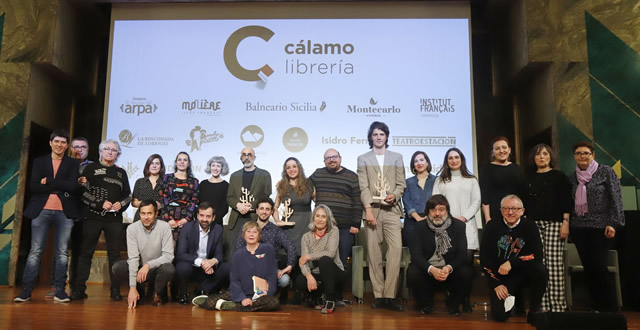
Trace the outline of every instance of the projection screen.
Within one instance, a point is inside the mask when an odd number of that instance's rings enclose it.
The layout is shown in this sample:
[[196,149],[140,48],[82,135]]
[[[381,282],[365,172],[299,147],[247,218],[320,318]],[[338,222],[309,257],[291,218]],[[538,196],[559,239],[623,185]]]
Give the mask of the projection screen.
[[[440,169],[446,149],[453,147],[461,149],[474,169],[476,161],[471,66],[469,5],[465,2],[430,3],[402,2],[376,3],[315,3],[280,3],[146,4],[113,6],[103,137],[117,139],[124,150],[116,163],[128,171],[131,185],[142,176],[146,158],[153,153],[161,153],[170,174],[177,152],[186,150],[191,156],[194,175],[200,180],[209,177],[204,171],[207,160],[214,155],[225,156],[232,172],[242,167],[239,157],[242,147],[249,146],[256,150],[256,165],[270,172],[274,186],[281,176],[285,159],[292,156],[300,160],[307,176],[323,165],[323,152],[333,147],[341,153],[344,167],[356,171],[356,157],[368,151],[367,130],[373,121],[385,122],[390,128],[389,149],[403,154],[407,177],[413,175],[409,170],[411,155],[418,150],[426,151],[432,162],[434,175]],[[134,209],[129,208],[126,221],[131,221]]]

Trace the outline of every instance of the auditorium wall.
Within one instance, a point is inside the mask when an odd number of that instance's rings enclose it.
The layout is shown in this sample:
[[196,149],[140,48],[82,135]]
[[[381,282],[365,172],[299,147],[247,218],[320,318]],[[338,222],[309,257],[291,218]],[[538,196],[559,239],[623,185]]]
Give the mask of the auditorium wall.
[[[636,1],[584,0],[580,1],[518,0],[512,6],[525,10],[510,10],[510,20],[525,22],[525,41],[512,45],[517,49],[510,60],[518,69],[512,76],[510,82],[515,82],[514,103],[519,111],[517,127],[523,142],[534,141],[536,136],[546,130],[550,131],[550,138],[560,155],[560,167],[569,174],[575,166],[571,150],[573,143],[581,139],[592,140],[596,146],[596,160],[617,169],[623,185],[640,188],[640,153],[632,151],[640,141],[640,135],[636,133],[640,126],[640,94],[636,93],[640,78],[640,68],[637,64],[640,60],[640,4]],[[521,35],[521,31],[513,31],[512,35]],[[527,61],[521,66],[523,57]]]
[[[55,128],[64,128],[74,134],[74,118],[79,117],[84,104],[91,104],[86,95],[97,94],[97,73],[96,56],[85,56],[91,52],[96,53],[95,43],[85,43],[87,34],[96,24],[95,4],[84,4],[75,1],[55,0],[0,0],[0,90],[0,136],[3,146],[0,150],[0,206],[2,217],[0,223],[0,285],[14,284],[16,274],[21,274],[25,256],[28,251],[28,244],[20,244],[20,240],[30,241],[30,220],[22,220],[22,210],[25,205],[24,197],[28,190],[29,169],[32,158],[50,152],[47,142],[50,131]],[[43,264],[46,274],[48,266]]]
[[[475,104],[479,162],[487,161],[489,139],[499,134],[514,138],[519,162],[524,160],[529,146],[537,142],[550,142],[559,153],[561,169],[568,173],[575,167],[570,146],[580,138],[596,142],[596,159],[602,163],[619,167],[623,185],[640,189],[640,154],[635,150],[640,141],[640,94],[636,92],[640,83],[640,7],[637,1],[613,0],[482,0],[472,2],[472,19]],[[40,129],[67,128],[74,134],[88,136],[91,146],[96,146],[100,139],[109,33],[109,1],[25,0],[0,0],[0,137],[5,143],[0,152],[3,161],[0,165],[0,285],[14,284],[16,274],[22,274],[18,266],[19,253],[23,201],[30,157],[36,156],[32,145],[43,141],[30,141],[32,126]],[[496,6],[501,15],[492,15]],[[89,158],[96,159],[94,149]]]

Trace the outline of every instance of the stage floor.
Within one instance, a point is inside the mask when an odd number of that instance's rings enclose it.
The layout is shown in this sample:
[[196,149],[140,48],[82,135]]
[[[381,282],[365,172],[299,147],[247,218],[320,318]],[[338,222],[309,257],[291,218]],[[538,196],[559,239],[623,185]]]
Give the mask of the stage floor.
[[[413,307],[413,302],[406,306],[406,312],[400,313],[383,310],[373,310],[368,306],[373,297],[366,296],[366,304],[356,304],[337,309],[332,315],[322,315],[317,311],[299,306],[284,305],[278,312],[262,313],[248,313],[208,311],[190,305],[184,306],[173,302],[160,307],[144,305],[132,310],[128,309],[125,301],[112,302],[109,297],[109,287],[101,285],[89,285],[87,291],[89,298],[81,302],[59,303],[43,299],[47,289],[43,287],[35,290],[32,296],[32,301],[24,303],[13,303],[12,298],[20,292],[20,288],[0,287],[0,329],[110,329],[181,329],[198,328],[267,330],[280,329],[294,329],[298,330],[313,329],[451,329],[533,329],[526,322],[524,317],[512,317],[505,324],[488,320],[483,307],[475,307],[473,314],[465,314],[457,317],[448,315],[442,301],[437,301],[434,313],[428,316],[421,316]],[[628,320],[628,329],[640,329],[640,312],[623,312]],[[487,297],[474,297],[473,302],[485,301]],[[121,291],[126,294],[124,286]]]

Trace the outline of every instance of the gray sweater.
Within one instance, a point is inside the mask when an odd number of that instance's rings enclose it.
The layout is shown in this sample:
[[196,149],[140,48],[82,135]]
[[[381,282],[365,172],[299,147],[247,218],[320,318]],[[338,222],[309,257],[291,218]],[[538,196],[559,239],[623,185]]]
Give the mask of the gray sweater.
[[171,263],[174,258],[174,245],[170,226],[166,221],[157,220],[151,231],[147,231],[141,221],[135,222],[128,226],[127,231],[127,246],[129,273],[129,287],[136,287],[136,278],[139,268],[145,264],[148,264],[150,269],[155,269],[166,263]]

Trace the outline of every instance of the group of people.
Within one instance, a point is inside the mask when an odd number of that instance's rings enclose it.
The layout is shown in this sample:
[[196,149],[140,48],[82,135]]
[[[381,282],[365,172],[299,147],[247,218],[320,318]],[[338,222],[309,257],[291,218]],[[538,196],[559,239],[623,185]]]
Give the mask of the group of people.
[[[32,240],[23,279],[23,290],[13,301],[21,302],[30,300],[46,235],[51,224],[55,230],[55,268],[52,295],[60,302],[84,299],[92,258],[100,233],[104,231],[111,274],[111,299],[121,300],[120,283],[129,280],[128,305],[133,308],[146,298],[158,306],[167,301],[167,284],[171,282],[173,300],[184,304],[193,303],[208,310],[269,311],[288,301],[288,288],[293,286],[300,300],[326,314],[344,305],[342,294],[347,261],[356,234],[363,229],[367,238],[368,266],[375,300],[370,307],[401,311],[405,308],[396,300],[402,246],[408,246],[412,255],[406,278],[421,314],[433,312],[433,290],[442,283],[447,287],[447,311],[454,315],[472,311],[470,300],[474,273],[473,258],[478,249],[490,292],[492,316],[497,320],[506,320],[512,307],[523,308],[522,288],[529,287],[530,312],[566,310],[562,253],[566,237],[572,236],[588,276],[594,310],[615,310],[612,284],[607,281],[606,256],[617,230],[624,225],[619,181],[612,169],[595,161],[593,144],[583,141],[575,145],[576,172],[569,177],[552,167],[555,160],[550,146],[541,143],[532,149],[526,173],[511,160],[511,146],[504,136],[492,140],[491,162],[482,173],[480,182],[469,170],[462,150],[449,148],[437,175],[431,174],[432,164],[426,152],[416,151],[410,159],[411,178],[406,178],[402,155],[388,150],[389,127],[381,122],[372,122],[367,135],[371,151],[357,157],[356,173],[342,166],[340,153],[334,149],[325,150],[323,166],[306,178],[302,165],[295,157],[285,159],[281,179],[277,182],[275,202],[269,198],[272,192],[271,174],[255,165],[255,151],[247,146],[239,155],[244,168],[232,173],[228,183],[221,178],[230,172],[225,158],[216,155],[207,162],[206,171],[211,177],[200,182],[193,176],[189,154],[180,151],[175,160],[174,173],[167,174],[162,156],[151,154],[144,167],[144,174],[130,190],[126,171],[114,164],[121,152],[118,141],[106,140],[99,145],[100,162],[87,162],[88,145],[82,137],[72,140],[72,157],[66,156],[69,138],[65,131],[55,130],[50,137],[51,154],[34,159],[30,185],[32,197],[24,213],[31,220]],[[126,232],[127,260],[120,260],[123,212],[130,205],[138,209]],[[70,272],[71,298],[66,294],[67,244],[71,235],[72,257]],[[475,215],[481,210],[486,222],[481,245]],[[187,288],[190,280],[198,283],[190,301]],[[230,211],[227,226],[221,220]]]

